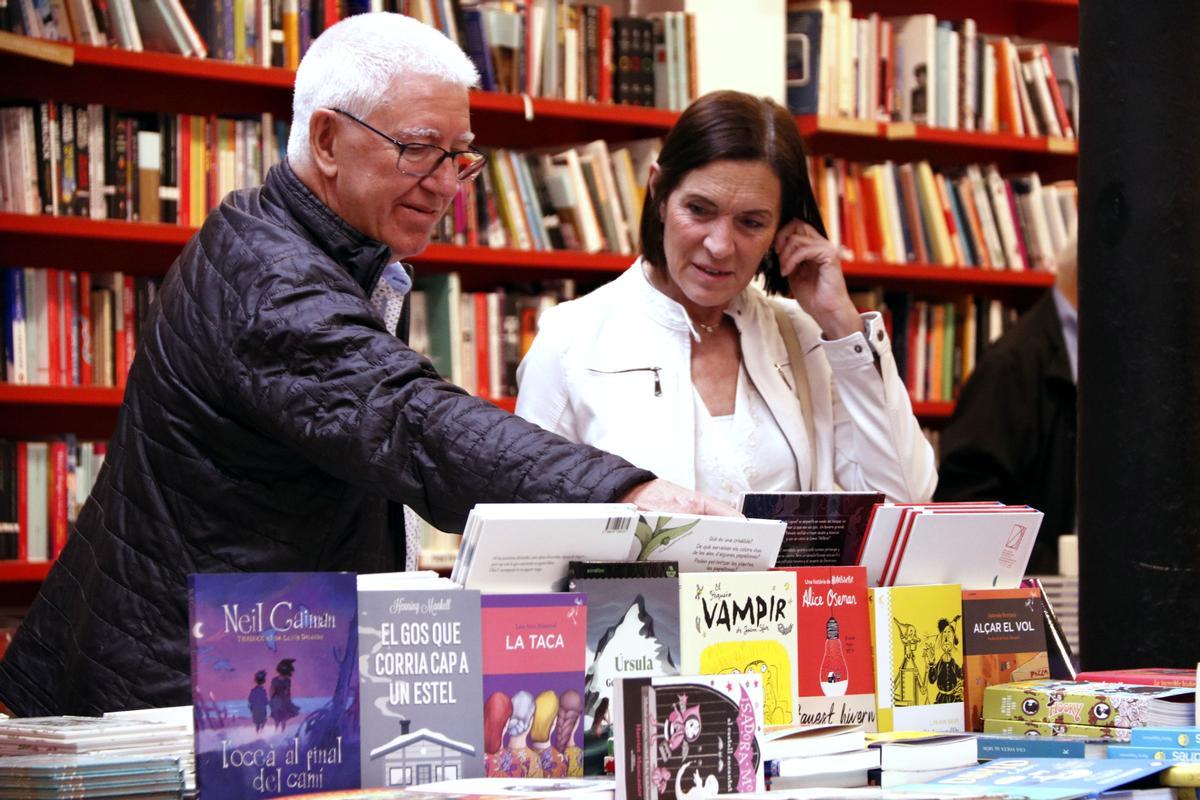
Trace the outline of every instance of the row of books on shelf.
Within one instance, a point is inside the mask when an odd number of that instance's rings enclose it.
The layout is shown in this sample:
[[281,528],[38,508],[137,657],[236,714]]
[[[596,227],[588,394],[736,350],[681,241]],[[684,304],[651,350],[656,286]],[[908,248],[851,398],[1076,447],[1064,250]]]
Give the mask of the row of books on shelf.
[[1067,246],[1078,227],[1077,185],[1071,179],[1044,185],[1037,172],[1015,173],[1003,177],[995,165],[978,165],[935,171],[928,162],[858,164],[835,158],[810,158],[810,175],[830,240],[847,248],[855,260],[968,266],[987,269],[1055,270],[1059,253]]
[[234,119],[210,115],[128,114],[97,104],[78,105],[50,101],[0,108],[0,153],[4,161],[0,174],[0,210],[17,213],[200,225],[209,211],[231,190],[260,184],[269,168],[283,158],[288,126],[267,113],[253,119]]
[[81,440],[68,435],[48,441],[19,441],[0,439],[0,559],[16,559],[24,561],[43,561],[57,557],[66,543],[70,530],[89,494],[104,461],[107,447],[106,442]]
[[971,17],[958,21],[940,20],[930,13],[884,18],[875,12],[862,19],[853,18],[850,0],[805,0],[787,3],[787,98],[792,113],[829,115],[875,121],[901,121],[959,130],[1075,138],[1078,130],[1078,47],[982,34]]
[[5,29],[39,38],[138,51],[146,50],[295,70],[315,36],[342,17],[369,11],[397,11],[435,27],[460,45],[478,67],[481,89],[545,97],[683,109],[695,95],[697,79],[694,13],[668,10],[646,16],[615,16],[607,3],[537,0],[527,3],[419,0],[376,2],[325,0],[261,0],[213,3],[190,0],[153,0],[149,2],[82,0],[23,0],[2,19]]
[[156,298],[161,279],[118,272],[91,272],[60,269],[0,267],[0,340],[5,356],[0,366],[0,382],[60,386],[122,387],[137,348],[138,332]]

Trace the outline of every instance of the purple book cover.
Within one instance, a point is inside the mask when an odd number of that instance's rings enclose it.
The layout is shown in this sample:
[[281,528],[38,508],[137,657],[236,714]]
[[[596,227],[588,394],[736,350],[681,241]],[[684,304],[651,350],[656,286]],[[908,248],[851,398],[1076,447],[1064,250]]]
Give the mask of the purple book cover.
[[356,577],[350,573],[238,573],[189,575],[190,632],[197,785],[203,797],[260,798],[357,787],[359,783],[359,744]]
[[582,777],[584,684],[587,626],[586,595],[576,593],[508,595],[484,594],[481,599],[485,767],[489,777]]

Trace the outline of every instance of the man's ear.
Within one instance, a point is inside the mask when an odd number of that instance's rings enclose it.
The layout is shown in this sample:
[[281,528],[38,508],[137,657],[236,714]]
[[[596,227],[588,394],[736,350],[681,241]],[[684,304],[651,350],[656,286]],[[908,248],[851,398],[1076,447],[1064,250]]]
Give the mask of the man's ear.
[[337,162],[335,142],[338,131],[336,114],[328,109],[320,108],[313,111],[309,123],[309,145],[313,163],[321,174],[329,179],[337,175]]

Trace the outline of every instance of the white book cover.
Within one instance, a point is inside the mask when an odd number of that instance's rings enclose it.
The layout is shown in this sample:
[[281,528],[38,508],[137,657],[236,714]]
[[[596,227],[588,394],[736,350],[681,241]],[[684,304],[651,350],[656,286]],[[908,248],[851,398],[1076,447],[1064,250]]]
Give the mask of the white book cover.
[[646,511],[640,513],[633,543],[634,549],[627,560],[654,561],[677,561],[680,573],[705,572],[733,572],[769,569],[773,567],[783,541],[787,524],[781,520],[765,520]]
[[901,519],[906,510],[937,507],[970,510],[1001,507],[999,503],[987,501],[933,504],[906,504],[889,502],[876,504],[864,535],[857,562],[867,570],[867,586],[872,587],[880,586],[884,573],[884,567],[897,535]]
[[894,554],[885,563],[882,585],[905,586],[954,581],[967,590],[1017,588],[1022,580],[1043,516],[1042,512],[1026,507],[1001,507],[973,510],[936,508],[908,509],[901,520]]
[[1025,270],[1026,265],[1020,251],[1016,229],[1016,222],[1013,218],[1008,200],[1008,193],[1004,181],[995,165],[989,165],[985,171],[985,178],[992,206],[1004,251],[1006,262],[1010,270]]
[[918,14],[892,19],[895,36],[895,82],[900,120],[931,125],[936,107],[937,32],[937,21],[933,14]]
[[1005,253],[1000,237],[990,198],[978,165],[972,164],[967,167],[966,171],[973,200],[975,204],[990,261],[994,268],[1001,269],[1006,268],[1007,264]]

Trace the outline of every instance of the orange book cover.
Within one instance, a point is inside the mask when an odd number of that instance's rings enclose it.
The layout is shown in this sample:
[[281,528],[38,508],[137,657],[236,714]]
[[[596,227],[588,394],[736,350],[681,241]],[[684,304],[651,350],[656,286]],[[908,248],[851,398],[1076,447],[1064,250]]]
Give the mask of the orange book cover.
[[877,200],[878,195],[875,189],[874,176],[867,171],[861,169],[861,165],[856,164],[854,168],[858,174],[859,193],[863,210],[865,227],[869,251],[877,255],[880,260],[885,259],[881,222],[882,218]]
[[491,391],[490,359],[489,355],[492,344],[489,340],[489,316],[486,292],[477,292],[472,294],[475,318],[475,331],[474,342],[476,354],[476,394],[486,397],[490,397]]
[[58,557],[66,543],[68,531],[67,492],[67,447],[65,441],[58,440],[50,443],[51,468],[47,471],[49,483],[47,490],[50,506],[48,510],[49,531],[50,535],[49,552],[52,559]]
[[1045,634],[1039,590],[1032,588],[1010,589],[968,590],[963,592],[964,673],[966,730],[983,732],[983,706],[985,689],[990,686],[1017,681],[1050,677]]
[[844,161],[839,160],[845,175],[845,200],[849,225],[853,231],[854,246],[856,255],[860,260],[871,261],[878,261],[878,254],[871,249],[866,223],[860,172],[857,164],[851,164],[848,170]]
[[51,268],[45,270],[46,286],[46,306],[45,311],[47,323],[49,364],[49,385],[63,385],[63,366],[61,356],[62,333],[61,294],[60,270]]
[[926,383],[929,388],[928,393],[928,400],[935,402],[944,400],[942,375],[945,338],[945,306],[940,303],[934,303],[931,307],[931,322],[929,328],[929,357],[927,367]]
[[958,195],[962,204],[964,216],[973,240],[976,245],[975,249],[980,267],[990,268],[994,266],[991,260],[987,243],[984,237],[983,228],[978,213],[969,179],[964,175],[957,180]]
[[1013,45],[1007,37],[1000,37],[995,40],[996,50],[996,85],[997,123],[1000,132],[1020,135],[1025,133],[1021,115],[1016,83],[1018,77],[1014,73],[1013,65],[1016,60],[1013,54]]

